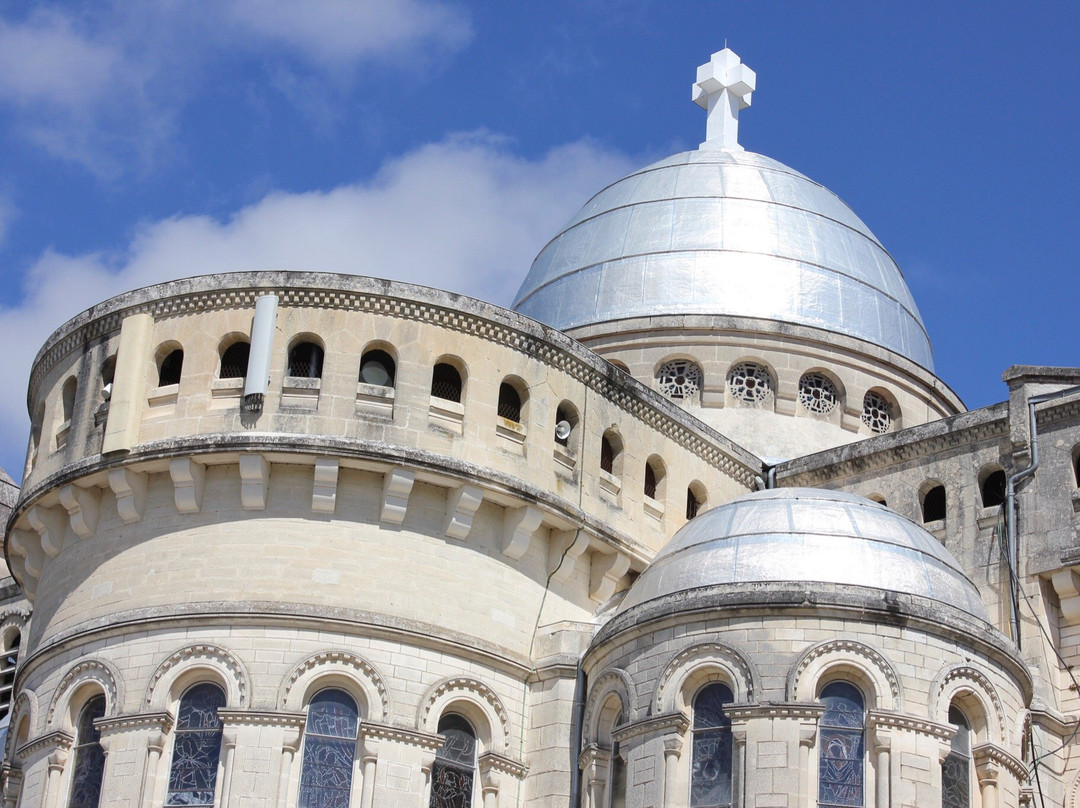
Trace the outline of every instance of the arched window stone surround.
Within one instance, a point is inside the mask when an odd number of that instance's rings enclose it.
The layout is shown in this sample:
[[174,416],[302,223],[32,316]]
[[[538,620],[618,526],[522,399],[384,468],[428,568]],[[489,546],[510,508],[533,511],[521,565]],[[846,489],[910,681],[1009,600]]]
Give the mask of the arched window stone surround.
[[851,640],[828,640],[806,649],[794,663],[788,675],[787,696],[790,701],[815,702],[824,678],[848,680],[859,686],[865,698],[865,710],[883,710],[902,712],[904,700],[900,681],[893,667],[879,651],[863,643]]
[[71,733],[78,710],[72,708],[72,695],[89,684],[105,696],[107,706],[106,717],[114,717],[124,697],[122,690],[120,674],[113,665],[102,660],[93,659],[80,662],[71,667],[63,676],[54,693],[46,719],[46,726],[49,731],[63,730]]
[[490,687],[476,679],[464,677],[451,677],[443,680],[431,687],[421,700],[417,718],[417,728],[436,735],[439,719],[447,712],[459,713],[473,724],[482,751],[490,751],[505,755],[509,754],[512,735],[509,717],[500,699]]
[[657,714],[681,712],[689,714],[693,697],[703,686],[711,682],[718,681],[728,684],[732,688],[735,704],[752,702],[759,686],[759,674],[747,655],[733,647],[717,643],[708,643],[693,646],[678,653],[668,662],[659,678],[652,702],[652,712]]
[[971,665],[963,664],[946,667],[939,672],[930,686],[929,716],[937,723],[947,724],[949,707],[955,700],[960,704],[971,724],[972,731],[978,742],[990,742],[1003,745],[1007,743],[1007,731],[1005,715],[998,692],[987,675]]
[[620,669],[608,669],[592,681],[583,716],[583,746],[598,742],[605,704],[610,696],[614,695],[618,697],[622,705],[624,722],[633,721],[635,713],[630,698],[633,689],[629,676]]
[[280,687],[278,701],[281,710],[289,712],[300,712],[311,696],[320,690],[330,687],[343,689],[356,699],[364,721],[385,722],[392,713],[389,693],[383,678],[376,668],[363,658],[348,651],[332,650],[314,654],[295,666]]
[[12,708],[11,717],[9,725],[10,729],[6,740],[6,745],[3,750],[4,760],[9,762],[15,760],[15,752],[21,744],[18,737],[20,727],[24,721],[28,734],[35,734],[34,729],[41,719],[38,699],[35,693],[27,689],[23,689],[15,700]]
[[247,706],[250,676],[240,661],[230,652],[216,645],[204,644],[194,644],[178,649],[160,664],[150,679],[143,700],[147,708],[164,711],[182,693],[177,691],[178,683],[182,678],[187,684],[179,687],[181,691],[191,684],[199,671],[210,674],[202,678],[215,681],[226,690],[226,703],[230,709]]

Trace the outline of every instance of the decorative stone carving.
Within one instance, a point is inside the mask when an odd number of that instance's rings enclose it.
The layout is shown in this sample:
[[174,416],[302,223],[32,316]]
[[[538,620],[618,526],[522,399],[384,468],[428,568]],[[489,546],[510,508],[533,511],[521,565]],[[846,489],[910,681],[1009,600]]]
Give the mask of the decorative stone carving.
[[444,533],[448,537],[461,540],[467,539],[472,527],[475,514],[482,503],[484,494],[482,489],[474,485],[464,485],[448,491],[447,500]]
[[548,556],[548,571],[552,581],[565,582],[573,574],[578,558],[588,549],[590,542],[590,535],[583,530],[554,530],[550,533]]
[[177,510],[181,513],[196,513],[200,512],[205,476],[205,467],[191,458],[173,458],[169,464],[169,471],[174,487],[174,499]]
[[380,521],[393,525],[401,525],[404,521],[408,505],[409,497],[415,481],[415,473],[407,470],[398,468],[393,470],[384,476],[383,494]]
[[241,490],[241,505],[244,510],[261,510],[265,509],[270,470],[270,464],[264,456],[260,454],[247,453],[239,456],[239,473],[242,481]]
[[165,695],[157,692],[157,685],[168,673],[181,664],[202,661],[208,662],[225,674],[229,684],[235,687],[239,707],[246,707],[248,688],[248,676],[238,659],[230,652],[219,646],[208,644],[194,644],[178,649],[159,665],[150,679],[144,697],[144,704],[164,703]]
[[288,709],[289,697],[296,683],[309,673],[323,667],[329,672],[339,667],[350,669],[378,696],[377,704],[367,704],[368,712],[364,720],[380,721],[392,714],[388,689],[382,676],[375,667],[362,657],[349,651],[337,649],[316,653],[295,666],[286,679],[280,691],[278,702],[280,709],[284,710]]
[[593,552],[592,556],[590,578],[590,596],[594,601],[603,602],[612,596],[618,582],[629,569],[631,561],[630,557],[622,553],[611,553]]
[[146,474],[133,471],[128,468],[117,468],[109,471],[108,476],[109,485],[116,498],[116,506],[121,519],[127,524],[133,524],[140,521],[146,493],[147,479]]
[[69,484],[61,487],[58,491],[60,502],[67,512],[71,529],[74,534],[81,538],[91,537],[96,529],[99,513],[101,491],[98,487],[82,488],[73,484]]
[[313,476],[312,510],[316,512],[332,514],[336,508],[336,496],[339,474],[339,461],[335,458],[320,457],[316,459]]
[[504,512],[502,553],[508,557],[516,560],[522,558],[527,551],[532,537],[543,521],[543,512],[533,506],[526,506],[521,508],[507,508]]
[[54,724],[57,710],[67,693],[79,685],[87,681],[92,681],[98,684],[105,696],[107,708],[106,716],[115,716],[122,700],[122,694],[119,683],[120,677],[111,664],[104,661],[91,659],[78,663],[69,669],[55,689],[46,718],[46,726],[58,728]]
[[63,548],[66,525],[66,520],[54,509],[35,506],[27,511],[27,520],[34,531],[38,533],[41,547],[47,555],[53,558],[57,557]]
[[505,752],[510,752],[511,730],[509,716],[497,694],[487,685],[480,681],[469,677],[452,677],[443,680],[431,688],[422,700],[417,725],[422,728],[429,726],[430,713],[433,707],[448,696],[452,698],[454,694],[469,695],[487,705],[496,718],[501,737],[495,737],[493,725],[492,747],[502,746]]

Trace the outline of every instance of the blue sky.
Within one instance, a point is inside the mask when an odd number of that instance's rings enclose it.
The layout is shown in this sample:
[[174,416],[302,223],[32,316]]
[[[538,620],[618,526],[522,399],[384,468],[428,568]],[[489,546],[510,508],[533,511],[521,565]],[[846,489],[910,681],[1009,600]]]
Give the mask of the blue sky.
[[624,172],[702,141],[705,114],[689,100],[696,67],[727,42],[759,76],[753,106],[741,116],[740,140],[747,148],[777,158],[837,192],[865,220],[904,270],[933,340],[938,373],[973,408],[1006,398],[999,374],[1011,363],[1078,365],[1075,322],[1080,296],[1080,154],[1079,13],[1071,3],[1028,3],[626,2],[548,0],[544,3],[324,0],[128,0],[51,3],[0,2],[0,337],[7,346],[0,363],[10,383],[0,401],[0,466],[19,472],[26,442],[25,382],[35,349],[63,320],[110,294],[173,277],[246,269],[285,268],[353,272],[422,282],[508,304],[536,252],[591,193]]

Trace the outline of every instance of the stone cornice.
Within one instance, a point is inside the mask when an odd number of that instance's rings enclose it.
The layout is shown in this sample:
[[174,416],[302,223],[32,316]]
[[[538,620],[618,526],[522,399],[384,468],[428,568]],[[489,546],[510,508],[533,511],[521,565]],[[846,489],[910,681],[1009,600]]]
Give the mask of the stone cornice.
[[1022,782],[1026,781],[1028,774],[1028,768],[1021,760],[1001,747],[989,742],[972,747],[972,757],[977,765],[983,765],[987,762],[995,763],[1006,769]]
[[433,751],[439,749],[444,741],[442,736],[396,725],[362,722],[360,729],[361,736],[365,739],[387,740]]
[[94,725],[103,735],[121,732],[136,731],[146,729],[156,729],[162,732],[169,732],[174,722],[173,716],[166,712],[155,712],[117,716],[119,717],[95,719]]
[[1041,727],[1063,738],[1072,734],[1080,720],[1076,715],[1067,715],[1059,713],[1046,707],[1033,704],[1029,709],[1032,724]]
[[340,309],[425,322],[508,347],[573,377],[627,412],[750,489],[761,470],[761,460],[692,416],[676,404],[612,366],[563,333],[509,310],[470,298],[415,285],[358,276],[299,272],[248,272],[204,276],[147,287],[109,299],[69,320],[49,338],[34,360],[27,401],[34,402],[40,381],[62,357],[118,330],[123,319],[137,313],[148,313],[156,319],[230,308],[253,308],[259,295],[278,294],[282,307]]
[[621,743],[640,736],[664,733],[684,734],[689,727],[689,720],[686,715],[681,712],[675,712],[649,717],[639,721],[623,725],[612,731],[612,738]]
[[1047,427],[1066,422],[1075,422],[1080,419],[1080,394],[1072,397],[1049,402],[1036,406],[1037,427]]
[[60,749],[67,750],[71,748],[74,742],[73,736],[66,732],[58,730],[39,737],[28,742],[16,750],[16,757],[23,760],[39,751],[46,749]]
[[1003,402],[982,409],[964,413],[899,431],[866,439],[783,463],[777,466],[777,479],[782,487],[813,487],[857,474],[870,472],[982,442],[1005,439],[1009,436],[1008,403]]
[[485,752],[479,756],[478,763],[481,770],[487,769],[507,774],[518,779],[523,779],[527,773],[528,768],[524,763],[493,752]]
[[764,718],[799,719],[807,719],[816,721],[824,711],[824,707],[820,704],[784,703],[764,703],[753,705],[731,705],[725,706],[724,712],[733,721],[747,721]]
[[868,716],[868,725],[874,728],[888,728],[905,730],[935,738],[942,741],[949,741],[954,735],[956,730],[953,726],[939,724],[935,722],[902,714],[886,711],[870,710]]
[[306,715],[302,713],[250,710],[219,710],[218,714],[226,726],[271,726],[293,728],[299,728],[303,726],[306,720]]

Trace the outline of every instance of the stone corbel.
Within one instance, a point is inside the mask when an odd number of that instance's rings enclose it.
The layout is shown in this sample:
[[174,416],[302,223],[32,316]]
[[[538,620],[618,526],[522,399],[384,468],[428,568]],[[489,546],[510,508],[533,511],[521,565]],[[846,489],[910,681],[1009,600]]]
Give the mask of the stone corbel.
[[594,552],[592,556],[590,578],[590,596],[594,601],[605,602],[611,597],[619,580],[625,575],[630,566],[630,557],[618,552],[604,554],[599,552]]
[[11,766],[4,766],[3,794],[3,800],[2,804],[3,808],[15,808],[20,794],[23,778],[23,772],[18,768]]
[[27,513],[27,520],[34,531],[38,533],[41,547],[48,556],[52,558],[57,557],[63,548],[67,520],[54,509],[34,505]]
[[169,471],[174,487],[174,502],[179,513],[196,513],[200,512],[205,478],[205,466],[191,458],[175,458],[170,461]]
[[147,482],[146,474],[133,471],[126,468],[118,468],[110,471],[108,475],[108,483],[116,498],[116,505],[118,513],[125,524],[133,524],[140,521],[146,494]]
[[502,553],[513,560],[521,559],[527,551],[533,535],[540,526],[543,519],[543,512],[533,506],[527,506],[520,508],[507,508],[504,512]]
[[62,487],[58,491],[60,502],[67,512],[71,529],[74,534],[82,539],[92,536],[96,529],[99,514],[100,500],[101,493],[99,488],[81,488],[73,484],[69,484]]
[[1068,625],[1074,625],[1080,622],[1080,577],[1070,568],[1066,568],[1052,574],[1051,581],[1060,601],[1061,614]]
[[41,575],[45,557],[37,537],[28,531],[15,529],[11,531],[9,543],[12,556],[22,556],[24,566],[28,576],[34,579],[39,579]]
[[241,479],[241,505],[244,510],[264,510],[266,506],[267,492],[270,473],[270,464],[262,454],[247,453],[239,456],[239,472]]
[[589,535],[583,530],[551,530],[548,555],[548,573],[554,581],[565,582],[573,572],[578,559],[589,547]]
[[320,457],[316,459],[313,476],[312,510],[321,513],[334,514],[336,507],[336,494],[338,485],[339,469],[339,461],[335,458]]
[[397,468],[384,475],[383,493],[380,517],[380,521],[387,524],[396,525],[403,524],[407,511],[410,494],[415,482],[415,473],[401,468]]
[[444,534],[452,539],[466,540],[472,528],[474,516],[483,500],[483,490],[477,486],[471,485],[464,485],[450,491],[447,496],[446,514],[444,525]]

